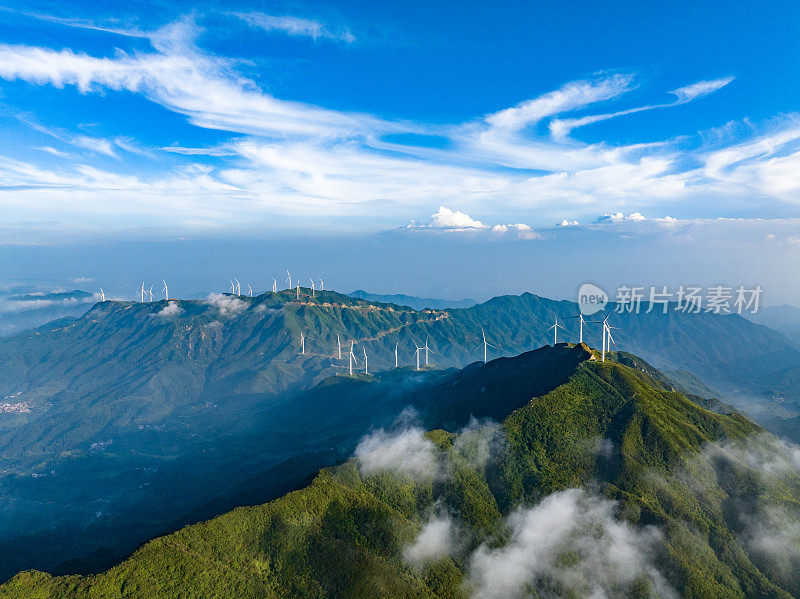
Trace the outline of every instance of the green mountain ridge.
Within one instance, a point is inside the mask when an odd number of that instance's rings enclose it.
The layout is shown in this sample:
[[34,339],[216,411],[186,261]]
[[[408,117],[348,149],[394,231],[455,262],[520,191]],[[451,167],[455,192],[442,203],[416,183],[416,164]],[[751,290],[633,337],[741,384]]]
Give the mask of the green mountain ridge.
[[[58,322],[0,341],[0,396],[21,407],[0,416],[0,579],[30,566],[61,573],[94,571],[105,568],[145,540],[244,504],[264,502],[299,486],[317,469],[342,461],[369,427],[379,427],[405,406],[407,388],[429,388],[448,375],[441,369],[466,367],[482,356],[481,329],[494,347],[488,357],[515,355],[552,342],[548,329],[556,317],[567,328],[562,338],[577,341],[576,305],[530,295],[498,297],[472,308],[422,311],[352,298],[332,291],[316,292],[301,287],[300,293],[285,291],[253,297],[216,295],[204,300],[99,303],[78,320]],[[797,347],[781,335],[739,317],[655,312],[612,315],[620,348],[632,351],[659,367],[691,371],[725,393],[746,388],[783,412],[770,428],[779,429],[799,407],[794,398]],[[346,382],[350,341],[355,341],[356,370],[373,385],[330,385],[333,376]],[[425,391],[419,409],[429,428],[464,422],[434,420],[454,416],[437,412]],[[428,340],[431,367],[415,372],[414,348]],[[595,325],[585,330],[586,341],[599,346],[599,331]],[[785,389],[780,403],[769,400],[772,389]],[[368,352],[370,376],[363,376],[363,350]],[[701,404],[723,412],[728,408],[695,398]],[[306,354],[300,354],[300,333],[304,333]],[[395,346],[401,368],[394,370]],[[342,344],[342,359],[338,357],[337,334]]]
[[[0,588],[0,597],[484,597],[491,584],[494,596],[586,596],[603,591],[607,596],[764,597],[787,598],[800,592],[797,568],[786,568],[754,540],[752,523],[770,524],[769,513],[800,514],[800,477],[795,470],[775,470],[779,443],[741,415],[711,413],[675,390],[665,376],[635,355],[621,354],[602,364],[588,347],[562,344],[454,372],[434,384],[446,418],[458,423],[477,406],[506,413],[500,424],[473,421],[464,428],[428,432],[407,423],[375,431],[362,441],[353,458],[336,467],[323,469],[310,485],[264,505],[244,507],[145,544],[120,565],[98,575],[56,577],[33,571],[21,573]],[[448,388],[467,402],[460,414],[448,415],[459,405],[441,394]],[[768,468],[757,461],[771,455]],[[533,552],[537,560],[522,559]]]

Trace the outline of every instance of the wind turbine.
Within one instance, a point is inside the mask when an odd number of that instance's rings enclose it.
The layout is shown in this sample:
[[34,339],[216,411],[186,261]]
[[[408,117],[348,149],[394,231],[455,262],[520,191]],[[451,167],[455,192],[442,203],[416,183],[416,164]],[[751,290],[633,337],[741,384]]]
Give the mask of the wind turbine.
[[235,295],[236,294],[236,290],[234,282],[232,280],[230,281],[231,287],[231,295]]
[[320,277],[320,290],[321,292],[324,291],[324,282]]
[[395,368],[398,368],[398,345],[400,345],[396,343],[395,352]]
[[272,292],[275,293],[277,292],[277,281],[273,276],[273,283]]
[[414,343],[416,350],[415,354],[416,356],[416,371],[420,370],[420,351],[424,348],[418,347],[414,341]]
[[577,315],[579,316],[570,317],[570,319],[578,319],[579,321],[579,343],[583,343],[583,329],[584,325],[586,322],[582,314]]
[[296,299],[299,300],[300,288],[300,284],[298,280],[296,290]]
[[484,363],[488,362],[487,361],[487,353],[488,353],[487,349],[490,345],[493,349],[497,349],[496,347],[492,345],[487,342],[484,329],[480,329],[482,330],[483,343],[484,349]]
[[339,334],[337,334],[337,339],[338,355],[338,359],[341,360],[341,343]]
[[554,332],[554,347],[557,343],[557,333],[559,328],[564,329],[565,331],[564,327],[559,324],[556,316],[555,320],[555,324],[547,330],[553,330]]
[[312,297],[315,297],[315,284],[313,280],[314,279],[310,279],[311,285]]
[[145,291],[144,286],[144,282],[142,282],[141,291],[141,303],[144,303],[144,296],[146,292]]
[[428,339],[426,336],[425,347],[424,345],[425,353],[425,362],[426,368],[429,364],[429,354]]
[[292,280],[290,272],[288,270],[286,271],[287,273],[288,289],[291,290],[292,288]]
[[163,290],[165,295],[165,300],[168,300],[168,288],[165,279],[162,279],[164,286]]
[[153,300],[153,285],[151,285],[148,292],[149,294],[149,301],[152,302]]
[[369,375],[368,374],[368,359],[365,346],[363,346],[365,363],[365,374]]
[[352,377],[353,371],[353,361],[356,361],[353,350],[354,343],[355,342],[351,341],[351,345],[349,353],[349,373]]
[[249,283],[248,285],[249,291],[249,297],[253,298],[253,290]]
[[101,301],[104,302],[105,302],[105,296],[102,288],[100,288],[101,297]]
[[241,295],[240,281],[239,283],[238,279],[234,278],[234,280],[236,284],[236,294],[237,296]]
[[301,331],[300,335],[301,339],[301,354],[304,355],[305,353],[305,337],[303,333]]

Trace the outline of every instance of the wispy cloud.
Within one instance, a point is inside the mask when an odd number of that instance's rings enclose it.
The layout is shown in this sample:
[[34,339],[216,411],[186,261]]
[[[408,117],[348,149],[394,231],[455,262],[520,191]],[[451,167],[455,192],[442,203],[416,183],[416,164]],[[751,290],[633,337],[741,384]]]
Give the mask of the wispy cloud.
[[250,13],[234,13],[235,16],[252,26],[268,31],[280,32],[288,35],[309,37],[317,40],[322,38],[351,43],[357,39],[347,28],[335,29],[319,21],[293,16],[278,16],[255,12]]
[[714,92],[729,84],[734,78],[729,77],[708,81],[702,81],[668,92],[676,96],[676,100],[672,102],[641,106],[605,114],[591,115],[583,117],[570,119],[553,119],[549,125],[551,135],[557,139],[564,139],[576,128],[622,116],[625,116],[645,111],[679,106]]
[[[277,98],[237,72],[237,62],[207,53],[197,46],[199,29],[189,17],[150,33],[132,32],[148,38],[152,49],[100,57],[73,50],[0,43],[0,78],[56,87],[73,86],[85,95],[114,90],[137,94],[185,118],[194,126],[230,134],[231,138],[206,149],[177,143],[159,150],[187,158],[183,166],[139,173],[131,168],[123,175],[86,154],[79,164],[29,161],[0,155],[0,176],[16,192],[0,194],[9,222],[60,217],[98,219],[97,200],[102,197],[110,218],[137,215],[139,224],[182,223],[188,226],[253,225],[278,214],[302,222],[310,212],[321,218],[346,217],[351,223],[377,222],[399,224],[447,205],[494,215],[498,203],[524,221],[547,226],[564,218],[589,222],[599,213],[632,212],[696,198],[722,206],[757,195],[778,203],[796,204],[800,193],[800,125],[788,116],[768,134],[751,133],[749,141],[718,139],[713,145],[668,139],[650,144],[588,144],[566,137],[581,124],[661,106],[679,106],[725,87],[731,78],[703,81],[673,90],[675,101],[596,115],[584,113],[599,104],[619,101],[637,85],[633,74],[602,73],[593,78],[571,82],[507,108],[461,123],[434,125],[382,118],[368,113],[348,112]],[[65,143],[87,149],[99,157],[154,152],[123,136],[91,137],[81,133],[49,132]],[[485,223],[457,210],[440,210],[424,225],[431,229],[459,229],[525,233],[525,224]],[[314,21],[249,12],[252,23],[286,33],[324,37],[342,35],[342,31]],[[440,147],[393,143],[391,134],[433,134],[448,141]],[[215,156],[214,166],[198,164],[200,156]],[[45,188],[56,190],[45,198],[35,190]]]

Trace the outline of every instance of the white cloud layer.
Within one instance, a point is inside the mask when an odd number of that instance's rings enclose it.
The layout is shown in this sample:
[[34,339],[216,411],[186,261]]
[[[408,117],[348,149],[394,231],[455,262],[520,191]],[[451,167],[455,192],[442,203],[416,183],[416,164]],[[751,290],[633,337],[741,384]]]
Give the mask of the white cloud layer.
[[421,564],[427,561],[432,561],[450,555],[454,550],[456,543],[456,528],[450,515],[434,516],[423,524],[422,529],[413,542],[403,549],[403,556],[405,560],[413,565]]
[[423,430],[417,427],[411,427],[396,431],[388,431],[384,429],[378,429],[361,440],[354,452],[361,472],[367,475],[375,474],[384,471],[399,473],[416,478],[434,476],[436,472],[436,461],[435,448],[432,443],[426,438]]
[[[6,213],[6,227],[19,223],[65,221],[118,222],[189,227],[252,226],[273,221],[276,215],[301,225],[310,218],[348,217],[351,223],[398,223],[442,206],[430,222],[431,227],[523,232],[524,224],[487,224],[443,205],[460,205],[492,215],[497,204],[526,220],[535,217],[539,226],[558,221],[567,210],[577,220],[601,212],[651,208],[703,198],[704,205],[730,206],[733,201],[751,202],[754,197],[777,206],[797,206],[800,193],[800,120],[790,115],[743,137],[718,135],[713,142],[668,139],[644,144],[583,143],[566,137],[579,126],[652,108],[676,108],[723,89],[732,78],[705,80],[673,90],[675,101],[591,114],[598,104],[624,101],[626,94],[637,86],[633,74],[601,73],[590,79],[574,81],[509,108],[450,125],[427,125],[275,98],[238,72],[238,62],[208,53],[198,46],[199,28],[188,16],[151,33],[130,33],[150,41],[151,49],[94,56],[79,49],[54,49],[31,45],[0,44],[0,75],[2,79],[61,88],[71,86],[101,102],[112,101],[102,95],[109,90],[139,96],[182,117],[196,127],[228,133],[230,139],[207,148],[177,143],[160,149],[185,162],[147,172],[129,168],[109,168],[107,158],[151,152],[119,134],[105,139],[78,133],[56,135],[63,143],[90,151],[74,155],[56,146],[36,146],[65,160],[19,158],[10,147],[0,159],[0,206]],[[237,15],[253,26],[288,34],[351,41],[349,33],[310,19],[254,13]],[[448,141],[441,148],[393,142],[390,134],[435,135]],[[217,161],[196,162],[200,156]]]
[[512,599],[524,596],[528,584],[534,588],[541,585],[574,596],[599,598],[623,596],[640,580],[649,580],[658,596],[664,598],[677,597],[654,565],[653,548],[660,536],[655,529],[637,530],[614,517],[614,503],[577,489],[571,489],[548,496],[533,508],[516,510],[508,519],[511,537],[506,545],[495,549],[483,545],[473,554],[469,563],[468,585],[475,599]]

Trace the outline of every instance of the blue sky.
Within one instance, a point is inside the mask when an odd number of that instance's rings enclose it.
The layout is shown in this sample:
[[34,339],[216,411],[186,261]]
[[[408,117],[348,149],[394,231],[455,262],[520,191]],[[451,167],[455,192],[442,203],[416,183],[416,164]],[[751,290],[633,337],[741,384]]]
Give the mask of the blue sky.
[[[52,280],[73,276],[31,245],[56,245],[63,256],[77,246],[138,243],[142,254],[157,253],[153,244],[183,238],[225,253],[246,238],[257,244],[292,237],[360,240],[386,248],[386,261],[410,243],[433,248],[433,266],[447,273],[460,268],[442,256],[467,245],[495,257],[485,268],[512,278],[509,262],[536,274],[541,256],[569,266],[585,248],[603,247],[605,255],[586,265],[596,279],[614,279],[606,262],[628,260],[634,238],[644,285],[670,277],[663,257],[695,256],[693,276],[709,285],[726,276],[733,285],[764,275],[777,300],[792,302],[799,289],[789,280],[800,260],[800,6],[792,2],[742,6],[725,3],[540,3],[324,2],[283,3],[145,2],[120,7],[117,2],[11,2],[0,9],[0,250],[6,257],[0,272],[7,282],[24,277],[29,264],[37,258]],[[372,270],[360,286],[431,294],[437,286],[422,274],[392,285]],[[452,294],[481,296],[504,290],[502,284],[473,282],[452,290]],[[750,273],[724,270],[726,260],[769,265]],[[564,296],[586,273],[581,272],[548,290]],[[104,268],[90,259],[83,268]],[[211,284],[198,276],[195,288]]]

